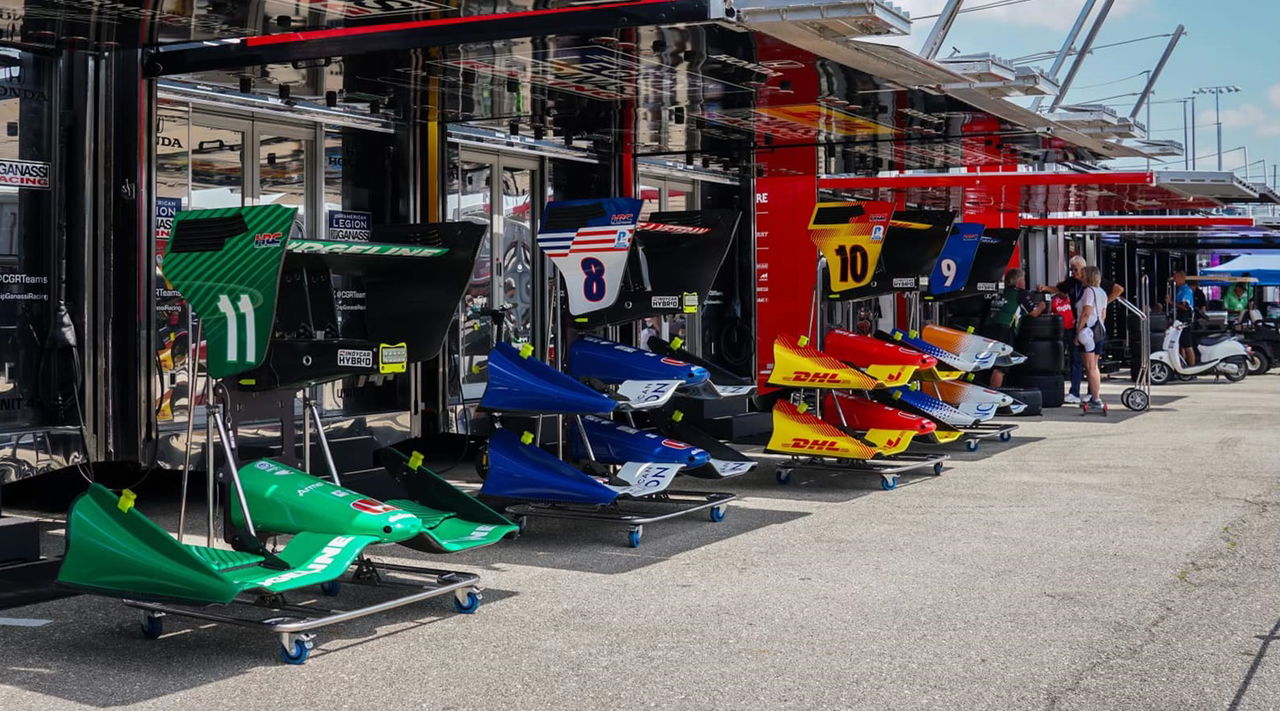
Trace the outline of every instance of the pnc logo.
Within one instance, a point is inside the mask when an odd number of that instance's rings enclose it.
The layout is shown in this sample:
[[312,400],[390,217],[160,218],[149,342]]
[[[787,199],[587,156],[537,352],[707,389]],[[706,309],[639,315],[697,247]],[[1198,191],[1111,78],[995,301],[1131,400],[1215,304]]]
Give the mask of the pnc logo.
[[797,437],[792,439],[787,446],[792,449],[799,449],[809,451],[841,451],[837,440],[814,439],[802,438]]
[[680,367],[688,365],[688,364],[682,361],[672,358],[667,357],[663,357],[660,362],[669,365]]
[[818,383],[834,383],[838,382],[840,378],[840,374],[836,372],[822,372],[796,371],[793,379],[795,382]]
[[692,447],[685,443],[670,439],[664,439],[661,444],[666,447],[680,450],[689,449]]

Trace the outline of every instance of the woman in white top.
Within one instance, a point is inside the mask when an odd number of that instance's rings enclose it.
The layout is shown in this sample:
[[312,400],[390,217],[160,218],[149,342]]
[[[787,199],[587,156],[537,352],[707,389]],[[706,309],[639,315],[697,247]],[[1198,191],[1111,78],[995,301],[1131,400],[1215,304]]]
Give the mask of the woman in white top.
[[1105,322],[1107,295],[1100,286],[1101,272],[1096,266],[1089,266],[1083,270],[1081,279],[1084,286],[1082,294],[1076,305],[1076,311],[1079,315],[1076,325],[1077,329],[1076,343],[1081,350],[1083,367],[1087,378],[1090,398],[1089,406],[1101,406],[1100,392],[1101,380],[1099,360],[1102,353],[1105,339]]

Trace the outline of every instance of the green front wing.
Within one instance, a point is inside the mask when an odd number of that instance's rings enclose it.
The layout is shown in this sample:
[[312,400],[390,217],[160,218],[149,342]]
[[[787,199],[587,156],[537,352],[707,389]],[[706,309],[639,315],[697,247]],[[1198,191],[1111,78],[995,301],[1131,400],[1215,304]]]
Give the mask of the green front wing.
[[468,494],[460,490],[422,465],[422,456],[415,452],[408,455],[394,448],[383,450],[384,462],[390,471],[400,470],[399,483],[406,493],[406,498],[389,499],[387,503],[414,514],[423,522],[420,536],[403,542],[407,546],[430,553],[452,553],[494,544],[507,537],[514,537],[520,528],[504,516]]
[[283,569],[265,567],[263,557],[243,552],[183,544],[108,489],[95,483],[73,504],[68,520],[66,553],[57,579],[60,584],[87,592],[139,600],[169,600],[192,604],[227,604],[242,592],[277,593],[331,581],[342,575],[365,547],[379,540],[372,536],[323,534],[307,532],[295,536],[277,556],[290,567]]

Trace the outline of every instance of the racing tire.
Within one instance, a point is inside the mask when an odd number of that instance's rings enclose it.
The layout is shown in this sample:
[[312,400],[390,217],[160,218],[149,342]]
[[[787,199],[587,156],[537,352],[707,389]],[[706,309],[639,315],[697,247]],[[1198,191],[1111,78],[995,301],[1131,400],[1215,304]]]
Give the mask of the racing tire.
[[1027,342],[1038,341],[1061,341],[1063,334],[1062,316],[1054,315],[1031,317],[1021,319],[1019,337]]
[[1063,406],[1065,394],[1065,378],[1060,374],[1029,374],[1012,372],[1007,381],[1011,387],[1038,390],[1041,395],[1041,408],[1054,408]]
[[[1042,414],[1043,402],[1043,395],[1039,389],[1029,388],[999,388],[998,390],[1025,404],[1026,408],[1016,416],[1023,417],[1037,416]],[[1007,409],[1002,409],[1001,414],[1010,414]]]
[[1162,385],[1168,383],[1172,377],[1172,369],[1165,363],[1161,361],[1152,360],[1149,365],[1150,373],[1150,380],[1153,385]]
[[1272,366],[1270,359],[1265,352],[1260,349],[1254,349],[1249,358],[1249,362],[1248,371],[1249,375],[1260,375],[1266,373]]
[[1245,356],[1237,356],[1226,360],[1227,364],[1236,366],[1232,371],[1223,373],[1223,376],[1230,382],[1240,382],[1250,373],[1249,364]]
[[1024,372],[1032,374],[1061,374],[1064,368],[1065,356],[1065,348],[1063,342],[1059,340],[1038,340],[1026,342],[1024,353],[1028,359],[1018,367]]

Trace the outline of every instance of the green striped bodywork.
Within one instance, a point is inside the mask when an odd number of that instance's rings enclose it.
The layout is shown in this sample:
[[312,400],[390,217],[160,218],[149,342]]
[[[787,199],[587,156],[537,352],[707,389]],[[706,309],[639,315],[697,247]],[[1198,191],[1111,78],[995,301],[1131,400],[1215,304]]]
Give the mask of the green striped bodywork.
[[[222,209],[181,211],[174,218],[173,235],[163,262],[164,277],[181,293],[201,319],[208,350],[208,373],[215,378],[227,377],[256,368],[265,358],[275,316],[278,281],[296,209],[276,204]],[[204,219],[233,217],[237,214],[242,217],[248,229],[230,237],[219,248],[208,251],[174,251],[182,239],[183,223]]]

